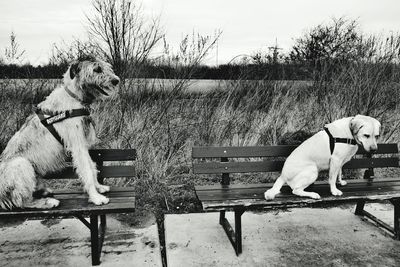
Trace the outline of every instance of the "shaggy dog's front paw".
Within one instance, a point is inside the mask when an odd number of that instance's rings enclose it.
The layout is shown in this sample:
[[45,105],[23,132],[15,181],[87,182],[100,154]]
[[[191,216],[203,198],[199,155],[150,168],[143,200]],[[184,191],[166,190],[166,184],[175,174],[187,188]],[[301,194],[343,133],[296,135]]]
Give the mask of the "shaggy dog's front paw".
[[331,191],[332,195],[337,196],[341,196],[343,194],[342,191],[341,191],[337,189],[332,189]]
[[91,196],[89,198],[89,202],[90,202],[96,205],[100,205],[107,204],[109,203],[109,199],[106,197],[100,194],[95,194],[97,195]]
[[99,193],[103,193],[111,191],[110,190],[110,186],[104,185],[99,184],[99,185],[96,186],[96,188]]
[[347,185],[347,182],[343,180],[340,180],[339,182],[341,186],[343,186]]

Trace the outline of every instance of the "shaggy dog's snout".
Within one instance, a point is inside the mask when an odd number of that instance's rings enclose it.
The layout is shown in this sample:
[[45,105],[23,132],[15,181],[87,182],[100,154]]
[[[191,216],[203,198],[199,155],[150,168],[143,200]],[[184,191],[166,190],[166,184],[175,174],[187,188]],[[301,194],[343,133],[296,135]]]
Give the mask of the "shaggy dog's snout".
[[110,82],[115,86],[119,84],[119,79],[114,79]]

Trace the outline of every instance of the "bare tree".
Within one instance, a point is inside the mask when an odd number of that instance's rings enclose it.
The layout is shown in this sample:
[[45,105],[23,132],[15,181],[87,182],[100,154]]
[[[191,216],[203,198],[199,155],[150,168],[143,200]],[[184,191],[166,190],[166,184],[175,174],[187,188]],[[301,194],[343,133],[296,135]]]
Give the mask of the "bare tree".
[[13,30],[10,35],[10,43],[9,47],[6,47],[5,50],[4,54],[5,56],[5,62],[9,64],[21,64],[24,59],[25,50],[21,50],[20,47],[20,46],[16,39],[16,35]]
[[142,6],[133,1],[123,0],[93,0],[93,5],[95,12],[93,16],[86,15],[88,22],[88,27],[89,33],[93,40],[99,51],[113,66],[117,75],[123,78],[133,74],[141,64],[145,63],[149,56],[163,36],[160,26],[159,18],[146,18],[143,14]]
[[67,43],[64,41],[58,44],[54,43],[52,47],[51,55],[49,61],[49,63],[53,65],[57,65],[67,68],[71,61],[91,55],[97,55],[97,49],[88,41],[83,41],[78,39],[74,39],[71,43]]

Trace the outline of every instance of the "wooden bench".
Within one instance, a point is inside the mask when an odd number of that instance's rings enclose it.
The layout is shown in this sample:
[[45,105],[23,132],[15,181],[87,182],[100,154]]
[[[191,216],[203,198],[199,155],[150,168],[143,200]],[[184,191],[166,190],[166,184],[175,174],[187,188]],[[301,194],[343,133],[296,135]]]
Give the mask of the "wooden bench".
[[[45,210],[23,209],[8,211],[0,211],[0,218],[26,218],[39,219],[52,217],[55,218],[60,218],[75,217],[90,229],[91,245],[92,265],[99,265],[103,242],[106,229],[106,214],[115,213],[135,212],[135,205],[134,188],[128,187],[112,187],[110,192],[104,194],[111,200],[107,205],[97,206],[88,202],[88,195],[82,190],[58,190],[54,192],[54,198],[60,200],[60,205],[56,208]],[[90,150],[90,154],[92,158],[96,163],[99,171],[98,176],[99,183],[103,183],[104,178],[131,177],[135,175],[134,166],[121,165],[104,166],[104,162],[129,161],[134,161],[136,158],[136,151],[132,149],[123,150],[119,149],[99,149],[97,150]],[[71,166],[62,171],[45,177],[47,179],[74,179],[78,178]],[[89,217],[89,222],[84,218]]]
[[[247,210],[269,209],[308,206],[321,206],[351,202],[357,204],[355,214],[367,217],[375,222],[380,226],[391,232],[398,241],[400,237],[400,176],[395,179],[374,179],[374,168],[399,167],[398,148],[397,144],[379,144],[375,155],[367,154],[361,147],[353,159],[344,165],[343,169],[366,169],[364,173],[364,179],[347,180],[348,184],[340,188],[344,194],[340,197],[331,196],[328,181],[318,181],[308,189],[321,194],[321,199],[302,198],[292,194],[289,186],[284,186],[274,200],[264,200],[264,192],[274,184],[230,184],[230,174],[237,173],[280,172],[283,166],[285,159],[297,146],[288,145],[257,147],[192,147],[193,174],[221,174],[221,184],[202,186],[195,186],[196,194],[202,205],[204,211],[220,211],[219,221],[238,255],[242,252],[242,238],[241,215]],[[378,202],[388,199],[394,206],[394,229],[365,210],[363,205],[367,202]],[[225,211],[234,211],[234,230],[225,216]]]

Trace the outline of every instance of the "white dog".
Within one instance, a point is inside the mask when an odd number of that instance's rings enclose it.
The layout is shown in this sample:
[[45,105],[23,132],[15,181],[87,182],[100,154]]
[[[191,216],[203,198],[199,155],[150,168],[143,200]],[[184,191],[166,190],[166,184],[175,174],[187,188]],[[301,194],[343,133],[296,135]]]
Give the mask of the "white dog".
[[354,156],[358,149],[357,144],[362,146],[368,152],[372,152],[377,150],[377,138],[379,137],[380,125],[379,121],[371,117],[360,115],[353,117],[349,117],[337,120],[325,126],[325,130],[317,133],[305,141],[291,153],[285,162],[282,171],[281,176],[277,179],[272,188],[265,192],[265,198],[269,200],[273,199],[279,193],[282,186],[286,183],[291,187],[293,194],[304,197],[309,197],[315,199],[319,199],[320,195],[314,192],[306,192],[305,189],[317,180],[319,171],[329,169],[329,182],[331,194],[339,197],[342,193],[336,186],[336,179],[342,185],[346,185],[346,182],[342,180],[342,166]]
[[37,183],[37,178],[62,169],[66,166],[66,158],[71,155],[73,165],[84,186],[85,191],[89,194],[89,201],[97,205],[107,204],[110,200],[100,193],[108,192],[110,187],[98,184],[96,166],[89,156],[88,150],[97,140],[92,122],[89,116],[89,105],[96,99],[103,99],[109,97],[116,89],[120,79],[114,73],[110,64],[91,58],[86,60],[74,62],[64,75],[64,83],[56,88],[44,101],[39,104],[37,113],[29,116],[23,126],[10,140],[0,157],[0,207],[4,209],[10,209],[18,207],[41,208],[51,208],[59,205],[59,201],[51,197],[36,199],[32,197],[36,191],[44,191]]

